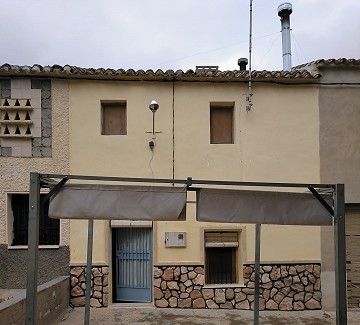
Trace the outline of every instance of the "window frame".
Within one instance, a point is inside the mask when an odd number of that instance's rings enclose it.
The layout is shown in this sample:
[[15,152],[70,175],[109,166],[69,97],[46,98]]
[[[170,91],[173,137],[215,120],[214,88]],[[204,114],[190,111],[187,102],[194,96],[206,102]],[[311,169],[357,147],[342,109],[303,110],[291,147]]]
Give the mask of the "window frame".
[[[12,207],[12,197],[15,195],[25,195],[29,197],[29,192],[7,192],[6,195],[6,208],[7,224],[6,241],[9,249],[28,249],[28,244],[14,244],[14,213]],[[58,242],[56,243],[48,244],[40,243],[41,234],[40,236],[41,219],[39,222],[39,248],[47,248],[45,249],[54,248],[59,248],[61,244],[62,238],[62,223],[60,219],[58,219]],[[42,197],[48,193],[41,193],[39,197]]]
[[[210,102],[209,111],[209,130],[210,144],[217,144],[215,145],[224,144],[235,144],[235,102]],[[229,112],[231,120],[230,123],[231,124],[230,128],[225,130],[229,130],[230,134],[223,135],[215,134],[215,133],[220,131],[221,127],[216,127],[219,125],[214,123],[215,119],[214,115],[216,111],[221,111],[225,112]],[[229,123],[225,120],[226,124]],[[222,122],[224,123],[224,119]]]
[[[123,136],[128,134],[127,115],[128,115],[127,110],[127,101],[125,100],[101,100],[100,103],[100,133],[101,135],[112,136],[119,136],[119,135]],[[117,132],[112,130],[113,131],[106,130],[106,116],[105,112],[106,110],[115,109],[117,106],[122,112],[119,113],[119,115],[122,116],[122,120],[119,121],[120,126]]]
[[[211,288],[212,287],[234,287],[240,286],[244,284],[243,269],[243,262],[245,258],[246,250],[246,244],[245,237],[243,234],[245,227],[243,226],[238,226],[228,227],[226,226],[222,227],[210,226],[205,227],[201,227],[202,236],[201,240],[202,240],[203,253],[202,254],[202,262],[204,266],[205,287]],[[208,233],[226,233],[224,232],[237,233],[237,240],[238,246],[235,253],[236,257],[235,266],[236,277],[235,275],[236,281],[233,283],[210,283],[207,281],[206,258],[206,249],[205,234]]]

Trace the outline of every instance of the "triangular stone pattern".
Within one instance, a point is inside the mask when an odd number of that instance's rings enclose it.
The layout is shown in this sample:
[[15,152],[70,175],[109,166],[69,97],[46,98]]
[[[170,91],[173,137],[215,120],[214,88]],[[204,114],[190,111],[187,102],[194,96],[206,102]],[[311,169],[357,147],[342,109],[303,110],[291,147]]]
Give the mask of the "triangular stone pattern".
[[33,109],[31,105],[31,99],[6,98],[4,99],[0,99],[0,120],[1,130],[0,137],[13,137],[26,138],[35,136],[32,131],[32,128],[36,121],[32,121],[31,116]]
[[[1,90],[0,103],[0,156],[19,157],[52,157],[51,134],[52,123],[51,122],[51,116],[43,115],[42,107],[51,110],[51,100],[44,103],[43,99],[44,95],[43,91],[46,91],[47,99],[51,99],[51,80],[49,79],[39,81],[31,78],[9,78],[6,82],[0,81]],[[1,146],[6,144],[7,149],[3,151]],[[43,144],[42,138],[48,139]],[[41,141],[33,141],[34,138]],[[2,89],[6,89],[5,93]]]

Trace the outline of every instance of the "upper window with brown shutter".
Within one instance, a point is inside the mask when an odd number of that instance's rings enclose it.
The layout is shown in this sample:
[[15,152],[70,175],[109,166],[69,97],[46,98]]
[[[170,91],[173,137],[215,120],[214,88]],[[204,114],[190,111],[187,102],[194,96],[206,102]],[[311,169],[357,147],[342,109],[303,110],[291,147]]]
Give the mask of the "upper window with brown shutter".
[[126,105],[126,101],[118,101],[114,102],[101,102],[102,125],[102,129],[101,134],[104,135],[127,135],[127,122]]
[[230,144],[234,143],[233,132],[233,121],[234,103],[233,102],[229,103],[210,103],[210,144]]

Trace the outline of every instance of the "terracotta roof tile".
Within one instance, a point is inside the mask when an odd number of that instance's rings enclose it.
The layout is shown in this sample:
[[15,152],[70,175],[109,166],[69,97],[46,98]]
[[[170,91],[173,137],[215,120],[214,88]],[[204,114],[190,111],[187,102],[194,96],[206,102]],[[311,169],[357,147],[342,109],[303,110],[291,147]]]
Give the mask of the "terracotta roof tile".
[[360,67],[360,59],[352,59],[340,58],[338,59],[321,59],[303,64],[294,67],[291,69],[300,69],[312,66],[320,67],[325,66],[356,66]]
[[[89,68],[85,68],[67,65],[63,66],[57,65],[47,66],[43,66],[36,64],[32,66],[23,66],[4,64],[0,66],[0,76],[35,76],[59,78],[93,79],[116,80],[140,80],[169,81],[173,80],[186,81],[211,81],[215,82],[240,81],[246,81],[249,75],[249,71],[241,71],[237,70],[229,71],[195,71],[190,69],[186,71],[178,70],[168,70],[164,71],[159,69],[155,71],[151,70],[138,70],[130,69],[126,70],[122,69]],[[278,81],[303,80],[301,79],[312,80],[320,79],[320,75],[303,69],[295,68],[291,71],[252,71],[252,78],[258,81],[264,81],[276,79]]]

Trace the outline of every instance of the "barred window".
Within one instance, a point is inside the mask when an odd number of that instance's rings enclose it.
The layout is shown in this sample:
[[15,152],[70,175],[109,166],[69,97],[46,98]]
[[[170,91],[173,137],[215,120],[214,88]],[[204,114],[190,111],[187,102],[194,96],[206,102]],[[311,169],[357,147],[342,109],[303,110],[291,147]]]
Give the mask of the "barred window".
[[[11,203],[13,218],[13,239],[12,244],[13,246],[22,245],[28,245],[28,230],[29,208],[29,194],[11,194]],[[48,216],[49,200],[44,205],[40,205],[39,234],[39,245],[59,245],[60,231],[60,221],[57,219],[50,219]],[[44,197],[43,195],[40,197]]]
[[238,239],[238,234],[235,232],[207,232],[205,235],[205,280],[207,284],[229,284],[237,282],[237,261]]

